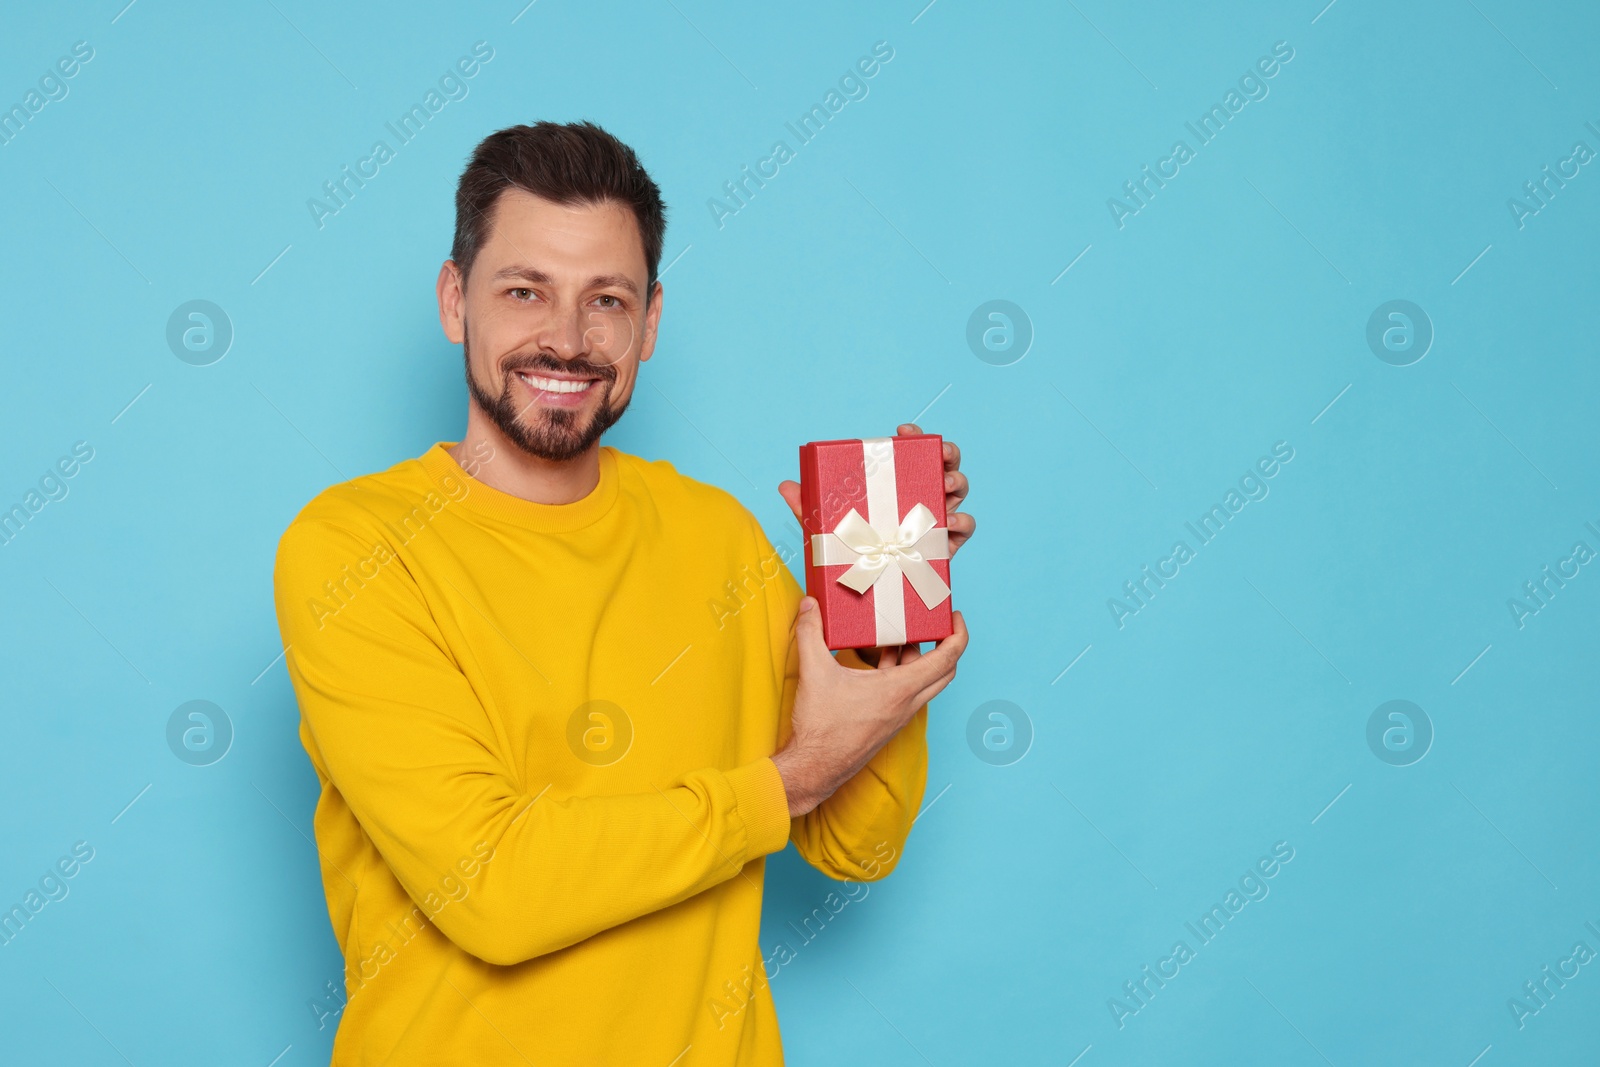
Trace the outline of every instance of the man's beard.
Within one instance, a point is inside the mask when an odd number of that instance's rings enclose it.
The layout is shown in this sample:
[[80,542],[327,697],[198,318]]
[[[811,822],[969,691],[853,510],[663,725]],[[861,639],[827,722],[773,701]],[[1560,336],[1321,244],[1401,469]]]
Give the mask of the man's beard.
[[[472,372],[469,343],[464,325],[463,349],[466,379],[472,398],[510,441],[529,455],[556,462],[569,461],[586,452],[626,411],[629,401],[625,400],[619,407],[611,404],[611,390],[616,378],[615,367],[584,362],[563,362],[541,354],[502,368],[505,378],[502,392],[496,397],[482,387]],[[594,374],[600,379],[589,389],[604,389],[598,409],[591,418],[580,409],[543,408],[537,401],[522,401],[513,382],[515,371]],[[523,416],[531,410],[534,414],[532,426],[523,421]],[[579,420],[587,417],[588,424],[580,427]]]

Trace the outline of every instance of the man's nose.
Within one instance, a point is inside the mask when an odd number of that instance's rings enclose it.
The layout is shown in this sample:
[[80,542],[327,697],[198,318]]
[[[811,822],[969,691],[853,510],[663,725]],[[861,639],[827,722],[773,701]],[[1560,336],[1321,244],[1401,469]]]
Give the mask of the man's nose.
[[589,324],[584,307],[575,306],[558,312],[548,326],[545,346],[563,361],[572,361],[585,358],[592,349],[592,339],[589,333]]

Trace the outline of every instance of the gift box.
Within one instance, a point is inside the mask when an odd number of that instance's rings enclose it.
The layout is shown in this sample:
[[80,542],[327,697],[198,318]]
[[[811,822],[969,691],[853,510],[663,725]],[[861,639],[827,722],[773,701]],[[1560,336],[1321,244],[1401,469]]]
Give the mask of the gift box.
[[831,649],[889,646],[939,640],[952,634],[942,437],[936,433],[904,436],[810,442],[800,447],[801,493],[807,593],[818,601],[826,646]]

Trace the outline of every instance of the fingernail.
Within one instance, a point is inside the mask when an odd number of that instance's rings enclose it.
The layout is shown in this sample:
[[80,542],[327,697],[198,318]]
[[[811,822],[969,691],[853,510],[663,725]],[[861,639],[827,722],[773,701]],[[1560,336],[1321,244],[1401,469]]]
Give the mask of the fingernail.
[[955,479],[953,475],[946,475],[944,481],[944,485],[946,489],[953,489],[955,486]]
[[803,598],[798,609],[802,613],[808,612],[814,609],[816,602],[814,599],[808,596]]

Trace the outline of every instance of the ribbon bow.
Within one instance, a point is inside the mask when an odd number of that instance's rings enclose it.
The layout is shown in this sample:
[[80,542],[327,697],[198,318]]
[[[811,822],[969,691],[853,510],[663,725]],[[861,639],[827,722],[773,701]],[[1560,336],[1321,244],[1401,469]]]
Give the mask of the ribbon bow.
[[897,525],[886,530],[875,527],[853,509],[838,523],[833,532],[813,535],[813,563],[819,566],[851,564],[836,580],[861,594],[887,576],[894,591],[891,596],[898,596],[898,577],[904,577],[928,608],[936,607],[950,595],[950,589],[927,560],[949,558],[947,527],[935,527],[935,517],[927,506],[918,502]]

